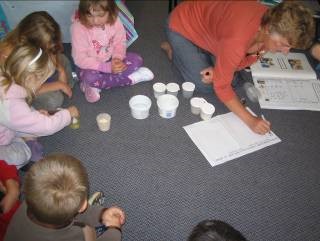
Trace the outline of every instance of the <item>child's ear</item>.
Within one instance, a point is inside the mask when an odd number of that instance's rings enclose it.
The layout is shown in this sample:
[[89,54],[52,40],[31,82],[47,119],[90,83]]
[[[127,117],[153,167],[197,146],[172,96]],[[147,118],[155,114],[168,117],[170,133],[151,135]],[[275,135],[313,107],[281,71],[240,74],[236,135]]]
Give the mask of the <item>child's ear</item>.
[[81,213],[82,213],[86,210],[88,206],[88,202],[87,199],[86,199],[80,208],[78,212]]

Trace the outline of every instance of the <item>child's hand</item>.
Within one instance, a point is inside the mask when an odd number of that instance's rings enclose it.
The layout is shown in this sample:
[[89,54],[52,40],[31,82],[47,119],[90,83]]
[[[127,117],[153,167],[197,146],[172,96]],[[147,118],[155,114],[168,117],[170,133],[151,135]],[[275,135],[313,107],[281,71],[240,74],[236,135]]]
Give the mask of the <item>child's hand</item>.
[[65,82],[59,81],[60,86],[60,90],[64,93],[70,98],[72,97],[72,90],[69,85]]
[[105,210],[102,215],[101,220],[104,225],[108,227],[112,226],[115,227],[121,228],[121,227],[125,222],[125,214],[123,210],[118,207],[114,206]]
[[202,82],[206,84],[208,84],[212,83],[213,79],[213,68],[211,67],[210,67],[203,69],[200,73],[200,74],[202,77]]
[[78,110],[77,107],[73,106],[71,106],[67,108],[70,113],[71,117],[75,117],[78,118],[79,116],[80,115]]
[[48,116],[50,115],[48,111],[43,109],[39,109],[41,110],[37,110],[42,114]]
[[115,59],[112,59],[111,64],[112,73],[119,73],[124,71],[127,67],[125,63],[121,60],[117,58],[113,58]]

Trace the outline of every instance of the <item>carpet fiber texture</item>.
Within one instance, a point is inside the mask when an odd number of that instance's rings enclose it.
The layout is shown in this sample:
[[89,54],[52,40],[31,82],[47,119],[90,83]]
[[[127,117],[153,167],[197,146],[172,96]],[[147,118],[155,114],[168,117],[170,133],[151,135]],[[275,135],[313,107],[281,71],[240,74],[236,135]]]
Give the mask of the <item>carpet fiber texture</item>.
[[[87,103],[77,84],[75,87],[72,99],[65,101],[65,106],[72,104],[78,106],[81,113],[81,129],[75,130],[68,127],[56,134],[39,139],[44,145],[46,153],[63,152],[73,155],[83,161],[89,173],[91,191],[102,190],[106,196],[106,205],[118,204],[126,211],[127,221],[123,229],[123,241],[185,241],[192,229],[202,219],[218,219],[226,221],[242,232],[250,241],[285,241],[302,240],[315,241],[320,239],[320,151],[319,147],[320,123],[320,112],[302,111],[264,110],[264,114],[272,123],[272,130],[281,138],[282,142],[212,168],[184,131],[183,126],[200,121],[200,117],[193,115],[190,111],[189,101],[178,95],[180,103],[176,117],[169,119],[164,119],[159,116],[151,88],[154,82],[182,82],[181,78],[176,72],[160,48],[160,44],[165,38],[163,28],[167,15],[168,1],[126,1],[135,18],[136,28],[139,35],[138,39],[128,50],[140,53],[144,59],[144,64],[154,72],[155,78],[153,82],[142,83],[133,86],[101,91],[101,101],[93,104]],[[131,117],[128,101],[131,97],[138,94],[148,95],[152,102],[149,119],[137,120]],[[111,129],[105,133],[98,130],[95,117],[101,112],[107,112],[112,116]],[[194,94],[203,97],[216,106],[216,114],[223,114],[229,111],[212,94],[204,95]],[[237,88],[238,95],[243,95],[241,88]]]

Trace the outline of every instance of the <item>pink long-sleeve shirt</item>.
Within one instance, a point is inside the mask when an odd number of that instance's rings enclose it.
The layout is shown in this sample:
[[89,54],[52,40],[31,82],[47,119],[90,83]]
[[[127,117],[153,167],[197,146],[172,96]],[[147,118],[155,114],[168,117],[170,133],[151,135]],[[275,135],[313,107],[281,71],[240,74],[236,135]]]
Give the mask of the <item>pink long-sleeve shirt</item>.
[[4,87],[0,85],[0,145],[5,145],[10,144],[13,139],[17,136],[45,136],[53,134],[70,124],[71,120],[71,116],[68,110],[62,109],[53,115],[49,116],[42,114],[38,111],[31,108],[26,102],[27,93],[25,89],[19,85],[13,83],[5,93]]
[[82,24],[79,19],[73,17],[72,21],[71,30],[72,56],[76,65],[83,69],[88,69],[97,70],[102,72],[111,73],[111,59],[114,58],[124,59],[126,54],[126,33],[123,25],[121,21],[118,17],[113,25],[107,24],[105,25],[104,29],[97,27],[88,28]]

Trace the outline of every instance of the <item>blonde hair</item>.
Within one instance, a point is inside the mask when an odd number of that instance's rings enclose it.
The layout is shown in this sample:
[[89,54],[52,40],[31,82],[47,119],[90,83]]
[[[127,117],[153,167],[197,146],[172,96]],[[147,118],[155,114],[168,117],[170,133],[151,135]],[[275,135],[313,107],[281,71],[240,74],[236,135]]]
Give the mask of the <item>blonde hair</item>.
[[[6,92],[13,82],[25,88],[27,92],[27,102],[31,103],[34,93],[49,76],[53,74],[55,68],[53,63],[51,59],[47,53],[43,52],[40,54],[41,49],[35,47],[30,45],[24,45],[15,47],[3,65],[1,65],[1,70],[0,75],[3,77],[0,83],[4,88]],[[30,61],[34,61],[32,65]]]
[[52,154],[37,162],[33,165],[27,173],[25,178],[24,189],[28,211],[39,221],[46,224],[59,225],[68,224],[79,211],[87,199],[88,189],[88,178],[86,170],[79,160],[72,156],[65,154]]
[[[51,55],[56,55],[62,52],[63,48],[61,36],[61,32],[59,24],[54,20],[54,18],[45,11],[40,11],[31,13],[22,19],[14,29],[6,35],[6,36],[0,43],[0,51],[7,49],[11,51],[16,45],[30,44],[42,49],[47,52]],[[58,62],[58,58],[54,60]]]
[[267,10],[262,19],[261,24],[262,27],[267,27],[270,33],[277,33],[288,40],[289,44],[294,48],[301,49],[306,49],[311,46],[314,39],[315,33],[315,25],[313,17],[311,10],[299,3],[292,1],[284,1],[276,6]]
[[79,18],[81,23],[87,27],[89,27],[87,20],[87,15],[90,14],[90,10],[93,9],[101,9],[109,14],[108,21],[107,19],[107,24],[111,24],[110,25],[114,24],[117,18],[118,14],[118,8],[114,0],[80,0],[78,9],[79,11]]

